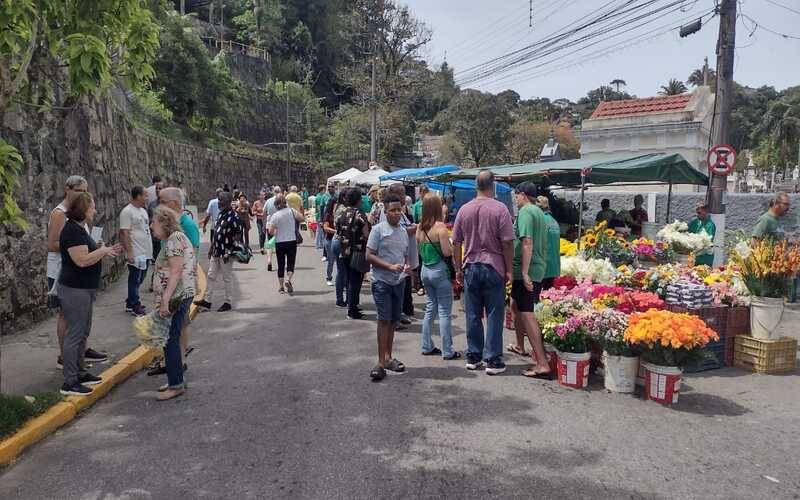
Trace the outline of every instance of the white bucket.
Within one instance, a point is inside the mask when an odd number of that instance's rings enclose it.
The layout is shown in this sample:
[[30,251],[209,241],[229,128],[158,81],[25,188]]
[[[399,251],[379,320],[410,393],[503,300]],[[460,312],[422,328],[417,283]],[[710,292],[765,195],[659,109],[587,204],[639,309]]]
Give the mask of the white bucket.
[[752,297],[751,302],[750,315],[751,333],[754,338],[765,339],[770,339],[781,321],[784,308],[784,298]]
[[618,356],[610,355],[604,351],[603,354],[603,362],[605,369],[604,384],[606,389],[613,392],[626,393],[630,393],[634,392],[639,365],[639,357],[634,357]]
[[652,240],[656,239],[659,228],[659,224],[655,222],[642,222],[642,237]]
[[644,362],[641,363],[645,370],[645,399],[652,400],[664,404],[672,404],[677,403],[681,384],[682,370],[676,367],[656,365]]

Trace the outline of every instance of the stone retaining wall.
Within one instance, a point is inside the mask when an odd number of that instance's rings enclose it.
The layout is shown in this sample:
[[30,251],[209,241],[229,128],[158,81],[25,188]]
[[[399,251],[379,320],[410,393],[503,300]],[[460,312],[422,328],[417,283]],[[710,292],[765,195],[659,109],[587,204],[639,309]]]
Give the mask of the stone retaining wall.
[[[64,179],[76,173],[87,178],[98,208],[95,225],[103,227],[106,241],[115,241],[118,228],[118,212],[129,202],[129,189],[136,184],[148,185],[150,177],[159,173],[169,185],[181,185],[187,191],[190,203],[198,205],[202,211],[217,187],[226,184],[244,189],[251,199],[264,183],[292,184],[314,186],[330,174],[304,165],[293,164],[286,179],[286,163],[256,150],[239,153],[211,149],[199,144],[174,141],[156,133],[135,127],[108,99],[68,111],[37,114],[6,113],[0,124],[0,137],[16,146],[24,157],[25,165],[15,197],[31,226],[24,232],[0,227],[0,335],[23,328],[46,315],[46,229],[49,211],[62,200]],[[104,283],[125,272],[122,259],[115,262],[104,262]]]

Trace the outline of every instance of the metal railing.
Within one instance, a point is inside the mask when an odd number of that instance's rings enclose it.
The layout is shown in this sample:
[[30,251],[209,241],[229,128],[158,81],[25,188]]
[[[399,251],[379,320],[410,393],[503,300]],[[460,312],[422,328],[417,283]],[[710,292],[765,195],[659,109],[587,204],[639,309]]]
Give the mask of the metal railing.
[[268,52],[264,49],[228,40],[223,40],[213,37],[201,37],[206,46],[215,48],[219,50],[223,50],[233,54],[237,53],[243,55],[260,59],[270,62],[270,57]]

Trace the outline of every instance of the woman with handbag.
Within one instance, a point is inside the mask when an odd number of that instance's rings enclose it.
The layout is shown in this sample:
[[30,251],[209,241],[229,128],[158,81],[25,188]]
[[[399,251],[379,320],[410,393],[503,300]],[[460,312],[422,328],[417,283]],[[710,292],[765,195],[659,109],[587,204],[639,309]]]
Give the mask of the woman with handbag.
[[[461,358],[461,353],[453,350],[451,320],[452,316],[453,294],[452,281],[455,277],[452,262],[452,249],[447,228],[443,221],[442,199],[435,193],[429,193],[423,199],[422,206],[421,221],[416,234],[421,262],[421,278],[427,300],[424,321],[422,327],[421,350],[423,355],[441,355],[446,360],[456,360]],[[434,318],[438,313],[439,327],[442,340],[442,351],[435,346],[432,337]]]
[[160,387],[157,400],[162,401],[177,397],[184,393],[183,365],[180,343],[181,332],[186,321],[189,308],[195,294],[196,278],[196,268],[194,264],[194,249],[189,239],[181,230],[178,214],[168,207],[161,205],[154,209],[151,229],[152,235],[163,242],[155,263],[155,307],[162,318],[171,317],[169,335],[164,350],[165,364],[168,383]]
[[361,202],[361,192],[356,188],[349,188],[345,190],[344,199],[345,208],[336,219],[336,234],[339,240],[340,252],[340,266],[347,272],[347,318],[355,320],[365,319],[359,308],[360,291],[363,281],[364,274],[369,271],[369,265],[366,260],[366,244],[370,229],[366,216],[360,208]]
[[279,285],[279,293],[287,293],[293,295],[293,289],[292,278],[294,274],[299,235],[296,231],[296,223],[304,220],[303,214],[288,206],[284,194],[278,194],[275,198],[275,212],[268,218],[267,227],[270,235],[275,236],[275,248],[278,268],[277,272]]

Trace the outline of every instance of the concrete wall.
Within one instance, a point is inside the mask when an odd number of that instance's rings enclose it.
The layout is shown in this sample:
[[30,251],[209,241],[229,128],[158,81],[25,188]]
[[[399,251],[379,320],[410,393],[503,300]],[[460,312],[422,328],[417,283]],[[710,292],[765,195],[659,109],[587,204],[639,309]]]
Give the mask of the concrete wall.
[[[767,210],[771,194],[740,193],[731,193],[727,196],[726,215],[726,227],[728,231],[740,229],[749,232],[755,224],[758,218]],[[636,192],[602,191],[593,189],[585,192],[585,202],[589,209],[585,213],[585,220],[593,221],[596,214],[600,209],[600,203],[603,198],[609,198],[613,210],[633,207],[633,198]],[[677,219],[688,221],[693,218],[696,204],[705,199],[705,192],[701,193],[673,193],[670,214],[670,221]],[[796,238],[800,237],[800,195],[791,195],[793,208],[784,218],[782,222],[786,232]],[[663,193],[656,193],[655,217],[657,222],[666,223],[667,207],[667,195]],[[557,195],[577,202],[580,198],[579,190],[566,192],[556,191]],[[645,196],[647,209],[648,187],[640,187],[638,192]]]
[[[331,174],[298,164],[292,165],[287,179],[285,162],[265,153],[243,148],[241,152],[215,150],[196,143],[177,142],[155,133],[134,127],[109,99],[69,111],[38,114],[6,114],[0,123],[0,137],[16,146],[24,156],[25,166],[15,196],[31,227],[25,232],[0,227],[0,334],[24,327],[46,314],[46,229],[49,212],[63,197],[63,182],[70,174],[79,174],[87,178],[98,208],[95,225],[104,227],[105,241],[115,241],[118,227],[117,215],[128,201],[130,188],[136,184],[147,185],[152,175],[161,174],[167,185],[181,184],[188,194],[190,203],[204,209],[215,188],[224,184],[237,185],[251,197],[266,183],[315,185]],[[103,280],[110,280],[125,272],[121,261],[104,263]]]

